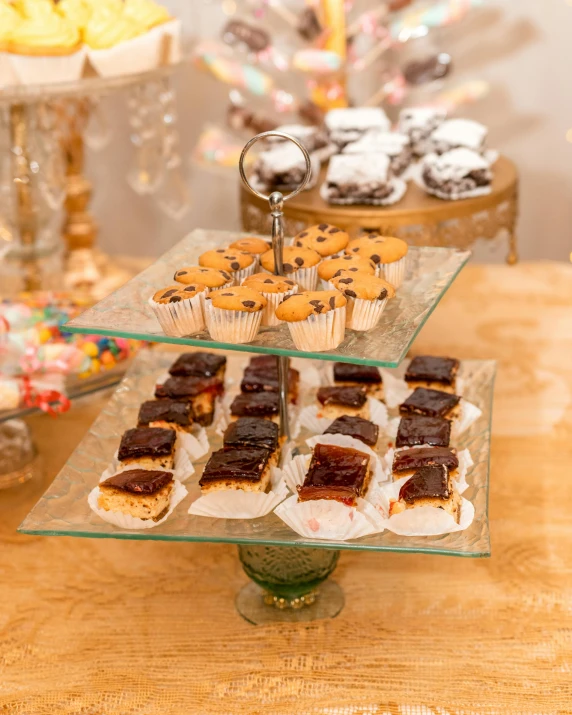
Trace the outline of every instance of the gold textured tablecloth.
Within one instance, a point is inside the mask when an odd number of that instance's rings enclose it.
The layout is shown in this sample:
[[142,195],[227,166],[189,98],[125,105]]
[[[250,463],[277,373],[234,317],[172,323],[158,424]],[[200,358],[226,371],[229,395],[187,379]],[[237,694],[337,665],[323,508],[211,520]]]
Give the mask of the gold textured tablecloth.
[[440,715],[572,713],[572,266],[547,263],[467,267],[419,337],[414,349],[471,358],[496,358],[499,362],[493,430],[491,504],[492,559],[475,560],[435,556],[343,552],[335,578],[345,590],[347,604],[337,619],[297,625],[251,626],[238,617],[232,600],[246,580],[232,546],[34,537],[19,535],[14,530],[68,456],[105,402],[105,396],[85,400],[58,420],[42,415],[29,419],[45,458],[45,481],[0,494],[0,713],[35,715],[165,715],[208,714]]

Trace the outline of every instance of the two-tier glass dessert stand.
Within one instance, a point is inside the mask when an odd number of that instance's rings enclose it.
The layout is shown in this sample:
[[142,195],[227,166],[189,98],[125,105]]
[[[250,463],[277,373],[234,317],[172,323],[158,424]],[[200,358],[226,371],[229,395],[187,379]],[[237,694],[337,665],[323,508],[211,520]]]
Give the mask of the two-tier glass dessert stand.
[[[243,568],[253,582],[240,591],[235,602],[240,613],[251,622],[312,620],[336,615],[344,605],[343,593],[336,584],[326,579],[335,569],[341,550],[415,552],[480,558],[491,554],[487,513],[492,395],[495,365],[492,361],[463,361],[464,396],[483,410],[480,419],[464,434],[457,447],[470,449],[474,462],[469,478],[470,488],[466,494],[475,507],[475,519],[466,530],[433,537],[399,536],[387,531],[351,541],[308,539],[297,535],[274,514],[251,520],[210,518],[187,514],[189,504],[201,495],[198,480],[208,455],[195,464],[195,473],[187,483],[189,494],[165,522],[151,529],[139,531],[122,530],[98,518],[88,507],[87,497],[110,462],[123,431],[135,424],[139,404],[152,395],[156,379],[175,360],[176,353],[153,350],[141,352],[109,403],[40,501],[19,528],[22,532],[32,534],[149,540],[237,543]],[[391,368],[399,374],[400,366],[417,334],[469,258],[470,252],[450,248],[410,247],[407,279],[386,309],[378,326],[367,334],[348,331],[342,344],[334,350],[317,354],[296,350],[286,325],[262,330],[253,342],[246,344],[215,343],[206,332],[188,339],[164,336],[146,301],[159,287],[169,284],[176,269],[196,262],[203,251],[228,245],[240,236],[232,232],[195,230],[152,265],[120,289],[69,323],[69,331],[137,338],[147,341],[227,351],[227,390],[238,384],[248,353],[263,353],[294,359],[303,373],[306,365],[319,373],[333,360]],[[273,194],[269,197],[273,220],[273,246],[279,260],[282,240],[282,203],[290,197]],[[285,372],[282,368],[282,430],[288,430]],[[222,445],[214,425],[207,430],[212,450]],[[309,435],[302,431],[296,440],[300,447]],[[302,393],[301,401],[313,399]],[[254,141],[246,145],[244,155]]]

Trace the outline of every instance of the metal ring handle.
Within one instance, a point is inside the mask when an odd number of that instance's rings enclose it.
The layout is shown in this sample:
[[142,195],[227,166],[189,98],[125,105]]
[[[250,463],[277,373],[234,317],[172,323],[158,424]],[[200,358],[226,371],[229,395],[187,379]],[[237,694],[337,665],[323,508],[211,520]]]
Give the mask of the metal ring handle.
[[286,201],[294,197],[304,189],[308,183],[311,177],[312,166],[310,157],[306,148],[295,138],[285,133],[276,131],[268,131],[259,134],[250,139],[244,147],[239,160],[239,170],[241,178],[246,187],[255,195],[261,199],[270,201],[270,195],[266,195],[253,188],[247,179],[244,168],[244,161],[248,152],[253,145],[262,139],[273,136],[280,137],[290,141],[296,145],[301,151],[304,157],[306,166],[306,172],[303,181],[294,191],[287,195],[283,196],[283,201]]

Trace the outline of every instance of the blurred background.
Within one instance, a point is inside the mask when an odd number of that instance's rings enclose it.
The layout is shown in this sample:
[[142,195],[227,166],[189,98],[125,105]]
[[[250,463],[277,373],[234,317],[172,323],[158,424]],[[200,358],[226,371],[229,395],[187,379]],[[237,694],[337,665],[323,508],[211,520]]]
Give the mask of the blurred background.
[[[478,120],[490,127],[489,144],[515,161],[521,174],[519,233],[519,258],[568,260],[572,245],[570,234],[572,211],[572,97],[567,90],[572,52],[570,33],[572,26],[572,3],[561,0],[491,0],[454,26],[441,31],[439,49],[450,53],[455,62],[455,81],[477,77],[491,83],[488,96],[463,108],[461,114]],[[229,88],[189,64],[175,75],[182,155],[191,191],[192,206],[185,216],[176,221],[164,215],[148,197],[136,195],[124,179],[124,169],[133,150],[126,136],[129,132],[125,99],[119,93],[107,99],[113,136],[108,146],[96,153],[88,151],[86,173],[96,187],[92,207],[101,227],[100,245],[107,252],[158,255],[194,227],[238,228],[238,177],[231,171],[214,171],[191,164],[191,153],[205,122],[224,123]],[[194,37],[218,37],[227,17],[228,3],[211,0],[164,0],[164,4],[183,20],[186,33]],[[477,248],[476,257],[480,261],[503,261],[507,249],[489,244]]]

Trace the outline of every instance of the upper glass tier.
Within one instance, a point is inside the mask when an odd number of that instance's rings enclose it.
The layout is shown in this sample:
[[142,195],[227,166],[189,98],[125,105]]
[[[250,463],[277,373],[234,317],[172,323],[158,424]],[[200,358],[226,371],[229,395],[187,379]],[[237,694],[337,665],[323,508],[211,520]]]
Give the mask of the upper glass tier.
[[67,324],[66,328],[73,332],[128,337],[147,341],[281,355],[396,367],[403,359],[419,331],[469,258],[471,252],[448,248],[426,247],[410,247],[407,278],[394,299],[389,302],[377,327],[373,331],[359,333],[348,329],[344,341],[336,350],[316,353],[299,351],[295,348],[286,325],[272,328],[263,328],[254,341],[247,344],[224,343],[213,341],[206,332],[191,338],[168,337],[163,333],[147,301],[154,292],[173,283],[173,274],[177,269],[198,263],[199,255],[208,250],[226,246],[246,234],[230,232],[196,229],[152,265],[121,288]]

